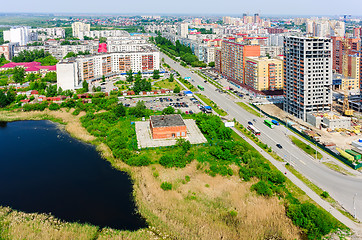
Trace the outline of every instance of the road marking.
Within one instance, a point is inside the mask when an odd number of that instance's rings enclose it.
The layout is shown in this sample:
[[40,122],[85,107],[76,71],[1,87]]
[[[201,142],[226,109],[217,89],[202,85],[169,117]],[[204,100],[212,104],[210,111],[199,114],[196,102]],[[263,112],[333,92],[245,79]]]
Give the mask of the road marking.
[[299,161],[305,165],[307,164],[303,161],[301,160],[300,160]]

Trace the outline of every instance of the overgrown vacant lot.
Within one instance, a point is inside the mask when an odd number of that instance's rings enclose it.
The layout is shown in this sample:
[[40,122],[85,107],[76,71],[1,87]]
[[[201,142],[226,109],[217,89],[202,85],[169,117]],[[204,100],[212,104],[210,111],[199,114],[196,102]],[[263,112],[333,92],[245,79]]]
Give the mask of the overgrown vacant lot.
[[[105,229],[99,229],[95,226],[81,225],[72,232],[72,239],[133,239],[296,239],[305,237],[317,239],[339,228],[345,228],[328,213],[312,204],[310,199],[290,182],[253,148],[239,136],[225,126],[218,116],[200,114],[192,116],[202,132],[208,140],[207,144],[191,146],[189,142],[180,140],[175,147],[138,150],[134,128],[131,122],[152,114],[161,114],[146,109],[142,103],[133,108],[126,109],[112,98],[93,98],[92,104],[75,103],[71,100],[64,105],[71,106],[58,111],[30,112],[0,112],[0,120],[45,119],[66,123],[65,129],[79,139],[96,144],[103,157],[117,169],[129,172],[134,182],[134,198],[141,214],[147,221],[150,228],[134,232]],[[0,217],[1,232],[0,239],[24,239],[22,233],[15,231],[17,218],[11,218],[8,213],[5,218]],[[45,227],[41,220],[38,227],[30,228],[38,234],[26,239],[49,239],[49,236],[36,229]],[[53,232],[60,228],[56,225],[49,224],[45,226]],[[22,221],[27,222],[29,215],[21,215]],[[63,239],[57,236],[52,239]]]
[[[203,172],[203,169],[198,169],[196,160],[183,169],[166,169],[162,167],[142,167],[136,171],[136,195],[142,212],[147,212],[147,217],[152,218],[154,223],[159,222],[159,230],[172,236],[176,239],[300,239],[300,231],[286,215],[284,206],[277,197],[267,198],[261,197],[250,191],[250,186],[257,181],[241,182],[239,177],[235,176],[227,177],[217,176],[213,177]],[[160,188],[160,184],[165,181],[172,183],[173,190],[165,191]]]

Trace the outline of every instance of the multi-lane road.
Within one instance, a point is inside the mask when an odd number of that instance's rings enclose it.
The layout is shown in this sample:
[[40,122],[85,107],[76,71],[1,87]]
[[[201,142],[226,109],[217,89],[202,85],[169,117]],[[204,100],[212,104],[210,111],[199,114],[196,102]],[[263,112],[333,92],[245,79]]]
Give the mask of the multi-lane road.
[[[342,174],[328,168],[312,157],[301,150],[291,142],[287,135],[294,135],[294,133],[288,130],[283,126],[277,126],[272,130],[263,123],[264,119],[258,117],[246,111],[236,104],[232,98],[226,94],[215,91],[216,87],[209,83],[204,83],[204,79],[193,73],[188,69],[181,66],[165,55],[161,54],[162,58],[175,70],[180,73],[181,77],[190,77],[194,80],[193,85],[202,85],[204,88],[203,94],[204,94],[227,112],[231,118],[235,118],[238,122],[246,126],[251,119],[256,119],[255,125],[261,132],[260,137],[261,141],[271,146],[276,153],[292,165],[298,171],[322,189],[326,191],[336,200],[349,212],[353,215],[356,214],[357,219],[362,220],[362,178]],[[275,146],[278,143],[282,145],[282,150]]]

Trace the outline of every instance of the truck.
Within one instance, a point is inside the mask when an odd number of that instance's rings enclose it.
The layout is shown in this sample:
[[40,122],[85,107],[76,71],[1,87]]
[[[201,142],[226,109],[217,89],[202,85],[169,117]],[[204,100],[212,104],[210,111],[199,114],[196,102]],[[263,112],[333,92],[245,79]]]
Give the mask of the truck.
[[271,121],[273,124],[278,126],[279,125],[280,125],[278,121],[276,120],[271,120]]

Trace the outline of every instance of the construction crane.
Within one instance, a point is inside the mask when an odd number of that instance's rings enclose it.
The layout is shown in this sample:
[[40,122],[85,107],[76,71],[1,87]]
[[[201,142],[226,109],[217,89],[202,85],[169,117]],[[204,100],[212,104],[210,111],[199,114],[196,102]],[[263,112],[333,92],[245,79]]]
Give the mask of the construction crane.
[[[341,38],[341,40],[343,48],[342,59],[342,63],[343,67],[342,72],[343,77],[347,79],[349,77],[348,74],[348,55],[351,48],[350,43],[349,45],[348,39],[344,36],[339,36],[339,34],[335,28],[330,21],[328,21],[330,26],[333,30],[336,36]],[[347,90],[343,90],[344,94],[343,108],[342,109],[344,115],[349,116],[353,116],[353,110],[349,108],[349,103],[348,99],[349,93],[349,89]],[[343,17],[346,19],[347,14]]]

